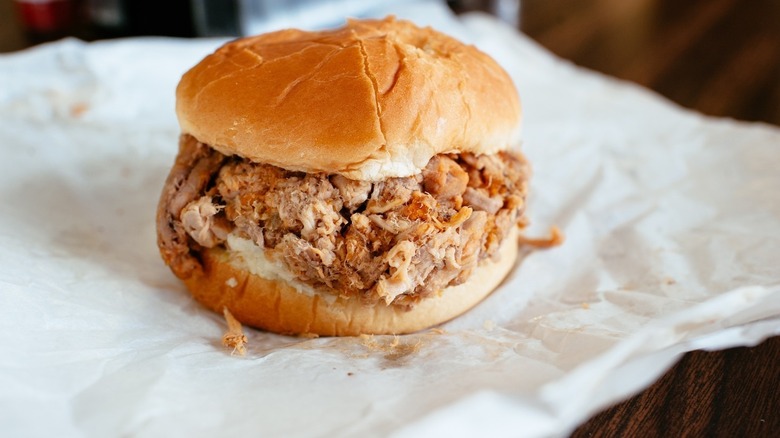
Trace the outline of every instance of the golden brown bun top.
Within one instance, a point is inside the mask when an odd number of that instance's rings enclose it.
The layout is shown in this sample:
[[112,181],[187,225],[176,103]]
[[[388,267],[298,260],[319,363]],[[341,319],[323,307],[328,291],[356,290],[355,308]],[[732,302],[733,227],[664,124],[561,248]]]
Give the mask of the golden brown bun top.
[[177,114],[182,130],[223,153],[292,170],[343,174],[349,178],[375,181],[394,176],[407,176],[419,173],[433,155],[444,152],[495,153],[517,142],[520,117],[520,105],[512,80],[492,58],[474,48],[433,30],[389,17],[383,20],[353,20],[341,29],[318,32],[284,30],[229,42],[207,57],[184,75],[177,89]]

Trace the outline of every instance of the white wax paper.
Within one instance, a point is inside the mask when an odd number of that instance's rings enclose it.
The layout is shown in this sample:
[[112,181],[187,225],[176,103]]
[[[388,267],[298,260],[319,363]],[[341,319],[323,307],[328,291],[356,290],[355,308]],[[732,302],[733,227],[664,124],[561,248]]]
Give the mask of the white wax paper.
[[248,330],[249,345],[246,357],[233,356],[220,343],[225,320],[197,305],[160,260],[155,243],[154,215],[159,192],[178,145],[172,93],[182,72],[216,47],[218,41],[135,39],[86,44],[71,39],[0,58],[0,433],[5,436],[404,436],[560,436],[599,410],[651,384],[685,351],[755,344],[780,330],[780,131],[775,127],[708,118],[681,109],[640,88],[575,68],[551,56],[525,37],[484,15],[469,15],[459,21],[436,6],[405,10],[402,15],[436,26],[491,53],[515,78],[525,109],[523,149],[535,168],[528,213],[533,222],[530,234],[545,234],[549,225],[558,224],[569,237],[563,247],[526,252],[507,282],[474,310],[434,331],[399,337],[301,339]]

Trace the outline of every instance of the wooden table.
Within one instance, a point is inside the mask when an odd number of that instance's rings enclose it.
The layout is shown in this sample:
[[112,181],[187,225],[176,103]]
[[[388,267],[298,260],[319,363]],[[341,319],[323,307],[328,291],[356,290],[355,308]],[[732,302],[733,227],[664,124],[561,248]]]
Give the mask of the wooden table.
[[[578,0],[522,0],[521,29],[553,52],[580,65],[640,84],[656,91],[679,104],[707,114],[780,125],[780,0]],[[694,436],[755,437],[780,435],[780,337],[775,337],[754,348],[736,348],[718,352],[695,352],[687,354],[660,380],[644,392],[597,415],[573,432],[575,437],[597,436],[660,437]],[[28,45],[14,20],[11,0],[0,0],[0,52],[22,49]]]
[[[681,105],[707,114],[780,125],[780,0],[743,1],[737,0],[579,0],[522,0],[521,30],[553,52],[582,66],[635,82],[654,90]],[[780,436],[780,337],[774,337],[753,348],[737,348],[716,352],[694,352],[687,354],[660,380],[642,393],[595,416],[574,432],[575,437],[606,436],[643,437],[711,436],[740,437]]]

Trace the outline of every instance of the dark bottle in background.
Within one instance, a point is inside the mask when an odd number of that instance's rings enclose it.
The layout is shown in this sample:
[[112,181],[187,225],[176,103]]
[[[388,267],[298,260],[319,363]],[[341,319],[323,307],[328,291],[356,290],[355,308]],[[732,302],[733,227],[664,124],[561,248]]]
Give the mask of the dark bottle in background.
[[195,31],[198,36],[214,37],[215,36],[239,36],[241,33],[239,19],[240,9],[239,0],[191,0],[193,22]]
[[96,38],[148,35],[187,37],[194,37],[194,28],[192,18],[192,10],[190,0],[86,0],[86,14]]
[[114,37],[128,34],[128,24],[127,15],[124,9],[123,0],[85,0],[85,16],[87,17],[91,30],[97,38]]
[[34,44],[72,36],[87,40],[128,36],[152,35],[184,37],[195,37],[191,0],[14,0],[17,17],[29,42]]
[[37,43],[61,38],[75,33],[81,21],[79,2],[75,0],[14,0],[17,16],[28,40],[33,43]]

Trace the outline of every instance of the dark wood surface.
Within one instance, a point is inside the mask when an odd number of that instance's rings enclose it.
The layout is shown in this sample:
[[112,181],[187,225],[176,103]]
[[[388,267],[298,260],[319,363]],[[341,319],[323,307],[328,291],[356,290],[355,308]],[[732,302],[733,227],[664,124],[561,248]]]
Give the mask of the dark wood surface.
[[21,27],[16,18],[16,13],[12,0],[0,0],[0,53],[8,52],[24,48],[29,45],[22,31]]
[[580,65],[623,79],[632,81],[654,90],[683,106],[714,116],[723,116],[752,121],[762,121],[780,125],[780,1],[774,0],[578,0],[522,0],[521,29],[551,51]]
[[[654,90],[681,105],[707,114],[780,125],[780,0],[522,0],[521,30],[558,55],[585,67],[637,83]],[[573,432],[575,437],[606,436],[642,437],[647,436],[672,437],[681,436],[780,437],[780,337],[774,337],[753,348],[736,348],[718,352],[694,352],[687,354],[654,385],[634,397],[595,416]],[[18,50],[29,45],[13,18],[12,1],[0,0],[0,52]]]
[[[639,0],[522,0],[521,29],[551,51],[582,66],[635,82],[654,90],[681,105],[707,114],[780,125],[780,0],[744,1],[739,0],[663,1]],[[575,431],[573,437],[610,436],[643,437],[713,436],[732,437],[780,437],[780,337],[774,337],[753,348],[736,348],[718,352],[694,352],[687,354],[654,385],[634,397],[595,416]]]

